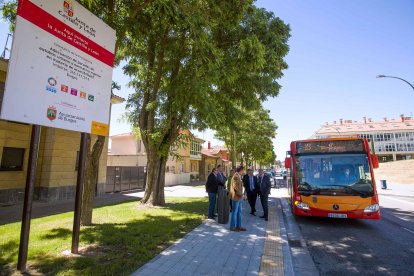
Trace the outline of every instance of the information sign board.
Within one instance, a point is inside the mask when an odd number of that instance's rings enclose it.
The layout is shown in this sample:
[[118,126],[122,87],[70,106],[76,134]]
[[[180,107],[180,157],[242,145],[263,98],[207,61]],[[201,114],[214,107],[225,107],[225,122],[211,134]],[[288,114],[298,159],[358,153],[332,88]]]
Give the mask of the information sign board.
[[108,135],[108,129],[115,42],[115,31],[77,2],[70,0],[19,0],[16,24],[1,113],[1,119],[102,135]]
[[365,152],[364,143],[362,139],[357,139],[353,140],[342,140],[320,141],[317,140],[313,141],[301,142],[297,142],[296,147],[296,154],[307,154],[314,153],[312,154],[334,153],[357,152]]

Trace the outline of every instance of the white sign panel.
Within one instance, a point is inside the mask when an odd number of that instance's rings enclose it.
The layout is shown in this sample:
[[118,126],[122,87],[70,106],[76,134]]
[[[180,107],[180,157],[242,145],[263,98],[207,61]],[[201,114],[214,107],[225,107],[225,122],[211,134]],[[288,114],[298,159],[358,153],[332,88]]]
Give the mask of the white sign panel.
[[76,1],[64,0],[19,0],[19,4],[14,37],[1,112],[1,119],[102,135],[108,135],[108,128],[115,41],[115,31],[105,24]]

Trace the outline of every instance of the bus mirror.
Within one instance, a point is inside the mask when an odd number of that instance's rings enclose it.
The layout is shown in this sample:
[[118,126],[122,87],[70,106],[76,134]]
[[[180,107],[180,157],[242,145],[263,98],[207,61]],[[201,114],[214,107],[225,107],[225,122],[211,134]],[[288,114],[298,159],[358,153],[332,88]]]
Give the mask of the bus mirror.
[[291,158],[290,157],[286,157],[285,160],[285,168],[288,169],[291,167]]
[[371,155],[373,166],[374,169],[379,168],[379,165],[378,156],[374,154]]

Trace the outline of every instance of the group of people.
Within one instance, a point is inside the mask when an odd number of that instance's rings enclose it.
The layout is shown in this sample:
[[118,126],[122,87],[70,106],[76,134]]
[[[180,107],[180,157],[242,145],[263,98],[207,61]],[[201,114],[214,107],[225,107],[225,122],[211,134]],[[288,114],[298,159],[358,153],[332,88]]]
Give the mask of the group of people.
[[219,187],[227,190],[230,201],[230,210],[231,214],[230,221],[230,231],[246,231],[246,228],[242,227],[242,201],[247,199],[251,209],[250,215],[256,216],[256,204],[257,198],[259,195],[263,210],[263,215],[259,217],[268,221],[268,197],[270,194],[271,186],[271,182],[268,176],[264,172],[261,168],[257,176],[253,175],[253,170],[249,169],[247,170],[247,174],[245,174],[243,166],[237,167],[235,171],[231,170],[228,179],[224,174],[220,165],[216,166],[218,167],[213,168],[206,182],[206,188],[209,198],[208,218],[213,219],[215,218],[215,209]]

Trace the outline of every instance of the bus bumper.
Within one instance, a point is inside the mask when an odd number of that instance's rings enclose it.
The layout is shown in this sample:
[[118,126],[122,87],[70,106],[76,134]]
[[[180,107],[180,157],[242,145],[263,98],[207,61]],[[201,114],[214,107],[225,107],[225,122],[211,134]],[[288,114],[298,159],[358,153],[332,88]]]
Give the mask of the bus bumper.
[[368,219],[379,220],[380,218],[380,210],[379,210],[375,212],[364,212],[364,210],[341,211],[337,211],[325,210],[315,208],[311,208],[308,210],[304,210],[294,206],[293,208],[293,212],[295,215],[302,216],[307,216],[326,217],[339,218],[362,219]]

